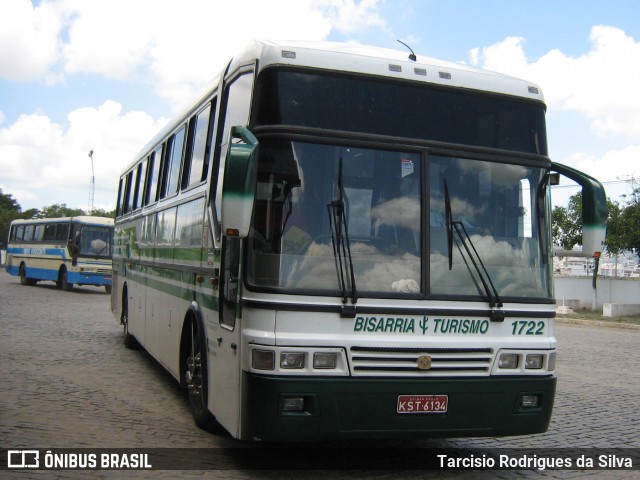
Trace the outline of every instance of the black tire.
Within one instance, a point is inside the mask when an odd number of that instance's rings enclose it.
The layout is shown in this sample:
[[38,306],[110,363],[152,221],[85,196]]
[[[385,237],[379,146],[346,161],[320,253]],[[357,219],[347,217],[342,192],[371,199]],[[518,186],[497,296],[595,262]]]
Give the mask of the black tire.
[[203,334],[199,323],[193,316],[186,324],[186,329],[184,337],[183,360],[181,363],[183,370],[182,379],[186,387],[191,411],[195,422],[198,427],[208,431],[212,431],[217,430],[218,425],[213,416],[209,411],[207,407],[208,403],[208,368],[206,350],[206,340]]
[[57,283],[56,281],[56,286],[60,289],[64,290],[65,291],[71,291],[73,288],[73,283],[69,283],[68,280],[68,273],[66,268],[62,267],[59,272],[58,279]]
[[26,266],[23,262],[23,264],[21,264],[19,270],[20,280],[22,285],[32,286],[36,284],[36,280],[27,277],[26,274]]
[[126,348],[131,349],[136,349],[139,345],[137,341],[133,335],[129,332],[128,321],[128,302],[126,293],[126,289],[123,297],[121,318],[121,322],[123,326],[123,342]]

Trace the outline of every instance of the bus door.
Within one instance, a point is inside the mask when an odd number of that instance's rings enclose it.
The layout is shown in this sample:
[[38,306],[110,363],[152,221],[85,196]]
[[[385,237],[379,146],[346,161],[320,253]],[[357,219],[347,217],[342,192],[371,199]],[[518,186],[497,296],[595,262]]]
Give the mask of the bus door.
[[[241,398],[241,309],[240,305],[241,289],[241,246],[247,234],[254,198],[245,190],[249,184],[255,191],[255,177],[247,172],[247,160],[252,159],[254,165],[257,161],[256,157],[245,150],[247,135],[251,136],[251,143],[257,143],[254,137],[235,126],[248,125],[255,65],[247,65],[232,73],[225,80],[218,129],[219,144],[217,148],[218,168],[222,175],[216,186],[216,215],[222,224],[222,247],[219,292],[219,324],[216,338],[208,339],[215,344],[215,357],[211,356],[212,361],[209,390],[209,403],[217,421],[234,437],[238,437],[240,432]],[[249,145],[248,150],[252,152],[256,149]]]
[[212,400],[213,410],[217,420],[223,426],[236,438],[239,434],[241,375],[241,344],[240,291],[240,238],[224,236],[220,283],[219,318],[220,324],[215,341],[217,349],[212,371],[212,381],[215,386]]

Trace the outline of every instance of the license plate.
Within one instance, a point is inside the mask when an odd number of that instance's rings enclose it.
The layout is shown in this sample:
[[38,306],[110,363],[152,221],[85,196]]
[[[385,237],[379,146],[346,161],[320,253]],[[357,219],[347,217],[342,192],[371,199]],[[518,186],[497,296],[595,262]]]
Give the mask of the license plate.
[[399,395],[397,402],[397,413],[401,414],[420,413],[446,413],[448,406],[448,395]]

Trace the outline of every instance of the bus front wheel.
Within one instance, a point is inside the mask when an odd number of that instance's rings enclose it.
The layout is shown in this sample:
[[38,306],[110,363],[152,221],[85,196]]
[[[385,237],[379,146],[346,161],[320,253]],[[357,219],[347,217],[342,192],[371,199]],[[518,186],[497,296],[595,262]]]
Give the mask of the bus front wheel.
[[213,416],[208,409],[208,369],[204,334],[200,327],[199,322],[192,316],[187,325],[184,337],[183,348],[183,361],[181,362],[183,370],[183,376],[182,380],[187,389],[190,407],[196,425],[204,430],[211,431],[215,429],[217,425]]
[[32,286],[36,284],[35,280],[26,276],[26,266],[23,262],[20,266],[19,272],[21,284],[24,285]]
[[68,273],[66,268],[62,267],[59,272],[58,279],[56,283],[57,287],[65,291],[71,291],[73,288],[73,284],[68,282]]

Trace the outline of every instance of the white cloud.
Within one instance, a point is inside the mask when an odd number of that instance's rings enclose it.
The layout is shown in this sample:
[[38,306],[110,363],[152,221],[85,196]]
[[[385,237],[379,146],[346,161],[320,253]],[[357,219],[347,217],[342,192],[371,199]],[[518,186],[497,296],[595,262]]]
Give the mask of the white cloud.
[[85,73],[102,75],[109,78],[124,80],[134,75],[137,69],[143,62],[149,50],[149,45],[153,38],[154,28],[159,30],[165,25],[157,25],[154,21],[155,13],[159,10],[148,0],[137,0],[133,2],[125,0],[111,0],[107,2],[92,2],[69,0],[62,0],[59,6],[69,20],[68,41],[63,44],[62,55],[65,74]]
[[378,28],[384,31],[388,31],[387,23],[380,16],[378,9],[378,0],[362,0],[358,3],[354,0],[327,0],[314,2],[321,7],[331,20],[331,24],[341,33],[349,35],[362,30],[373,27]]
[[[571,163],[583,171],[597,178],[601,178],[606,181],[609,181],[629,175],[640,177],[640,168],[639,164],[640,154],[640,145],[633,145],[625,148],[607,151],[601,158],[585,153],[577,153],[572,156]],[[617,175],[616,172],[626,172],[625,175]]]
[[[219,2],[206,0],[50,0],[34,5],[30,0],[0,0],[0,76],[15,82],[40,81],[47,86],[69,83],[72,76],[98,76],[115,81],[126,88],[127,83],[143,83],[177,109],[223,68],[230,57],[254,38],[309,40],[325,40],[333,29],[350,34],[366,28],[386,29],[386,25],[378,13],[378,0],[237,0],[233,2]],[[55,123],[40,106],[39,113],[23,114],[10,125],[3,125],[4,115],[0,114],[0,170],[7,189],[25,207],[40,207],[58,202],[86,209],[91,171],[88,155],[90,149],[94,150],[96,185],[95,206],[113,207],[117,182],[121,169],[166,120],[155,120],[144,112],[125,112],[119,103],[107,100],[98,107],[78,108],[67,115],[68,124]]]
[[69,206],[87,208],[91,170],[91,164],[87,153],[93,148],[96,183],[96,203],[113,207],[115,202],[115,190],[122,168],[146,141],[160,128],[164,121],[155,121],[143,112],[123,112],[120,104],[112,101],[107,101],[98,108],[84,108],[75,110],[68,115],[69,126],[66,130],[43,114],[22,115],[13,125],[0,130],[0,170],[7,185],[7,193],[11,193],[22,205],[25,200],[39,207],[57,203],[67,203],[71,192],[85,191],[87,201]]
[[0,74],[14,81],[32,80],[43,77],[47,84],[61,83],[68,75],[91,74],[121,81],[145,81],[155,89],[156,93],[178,106],[221,70],[230,57],[253,38],[325,40],[333,29],[348,35],[369,28],[387,28],[378,11],[378,0],[258,0],[237,0],[233,2],[215,2],[207,0],[166,1],[162,0],[112,0],[106,1],[54,0],[34,9],[29,0],[6,0],[0,11],[0,65],[8,66]]
[[61,19],[52,7],[45,3],[35,8],[29,0],[3,0],[0,4],[0,76],[16,81],[33,81],[44,75],[47,71],[56,61],[58,49],[58,36],[61,26]]
[[525,78],[540,84],[544,92],[549,109],[576,111],[587,116],[595,133],[602,136],[617,136],[636,139],[640,133],[640,102],[632,101],[637,95],[637,80],[640,76],[640,43],[620,29],[607,26],[594,26],[590,35],[591,48],[588,52],[577,57],[571,57],[556,49],[550,51],[538,59],[530,62],[525,56],[525,40],[520,37],[510,37],[499,43],[481,49],[477,48],[470,51],[470,62],[485,68]]

